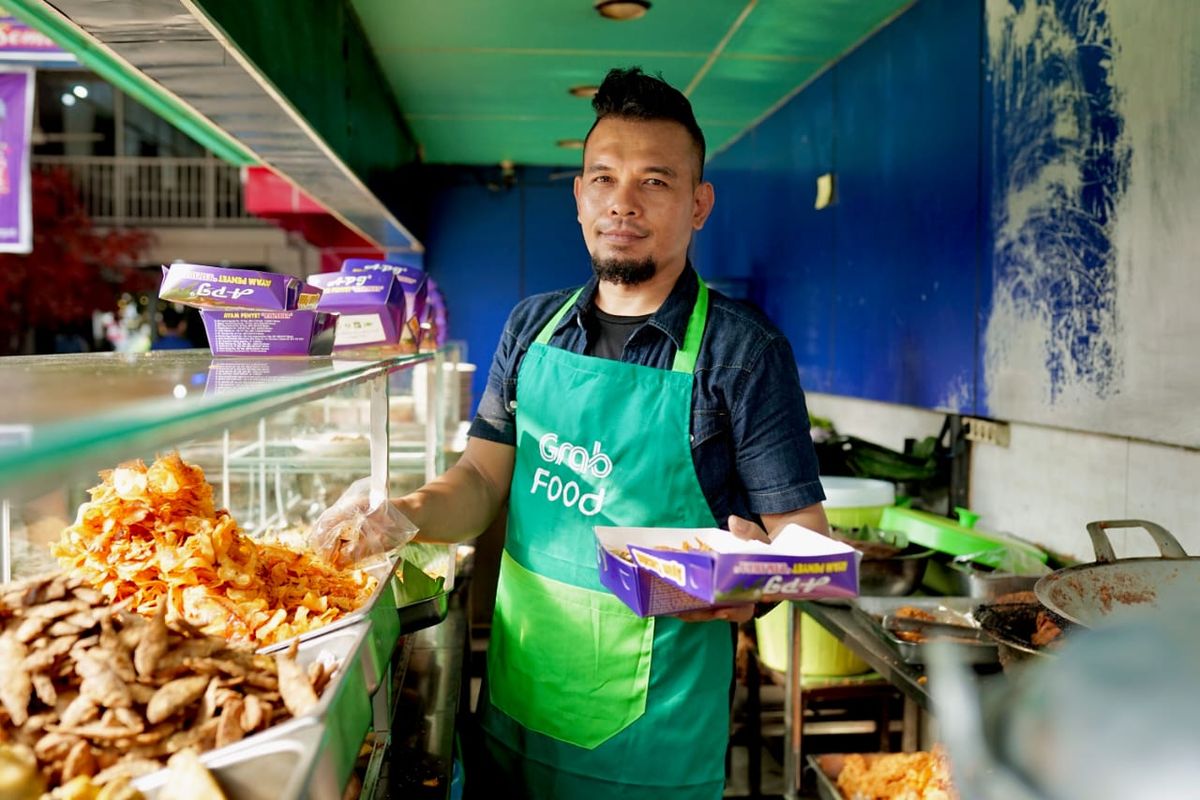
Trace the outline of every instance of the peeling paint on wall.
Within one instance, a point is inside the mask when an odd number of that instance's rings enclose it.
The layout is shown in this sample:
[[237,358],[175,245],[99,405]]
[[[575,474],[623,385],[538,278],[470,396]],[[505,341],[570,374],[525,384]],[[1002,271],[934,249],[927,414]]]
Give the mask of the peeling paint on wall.
[[1033,403],[1052,406],[1065,400],[1109,397],[1120,391],[1125,359],[1119,338],[1122,322],[1117,301],[1117,255],[1113,243],[1114,213],[1128,184],[1130,152],[1112,73],[1114,46],[1108,11],[1110,0],[987,0],[988,75],[992,107],[991,227],[994,235],[992,305],[985,332],[984,369],[989,408],[996,410]]

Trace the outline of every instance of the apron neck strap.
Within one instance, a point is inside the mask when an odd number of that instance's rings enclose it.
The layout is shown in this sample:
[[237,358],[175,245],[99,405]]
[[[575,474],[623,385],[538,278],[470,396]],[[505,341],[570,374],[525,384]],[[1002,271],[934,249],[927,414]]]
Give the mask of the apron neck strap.
[[[690,316],[684,338],[683,347],[677,350],[673,362],[672,371],[690,374],[694,371],[707,319],[708,305],[708,288],[704,281],[697,274],[698,294]],[[534,341],[539,344],[548,345],[551,336],[569,310],[573,308],[583,290],[582,286],[572,294],[540,331]]]

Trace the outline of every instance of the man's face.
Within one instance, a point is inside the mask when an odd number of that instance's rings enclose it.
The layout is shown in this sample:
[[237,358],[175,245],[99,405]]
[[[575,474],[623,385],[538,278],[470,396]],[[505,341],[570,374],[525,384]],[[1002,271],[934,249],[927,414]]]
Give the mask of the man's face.
[[[712,184],[697,182],[698,160],[694,143],[684,126],[671,121],[634,121],[611,117],[601,120],[592,131],[586,145],[582,175],[576,178],[574,189],[579,220],[587,247],[601,278],[607,280],[602,264],[636,278],[616,282],[639,283],[664,268],[683,267],[692,232],[702,227],[713,205]],[[638,265],[654,265],[646,276]]]

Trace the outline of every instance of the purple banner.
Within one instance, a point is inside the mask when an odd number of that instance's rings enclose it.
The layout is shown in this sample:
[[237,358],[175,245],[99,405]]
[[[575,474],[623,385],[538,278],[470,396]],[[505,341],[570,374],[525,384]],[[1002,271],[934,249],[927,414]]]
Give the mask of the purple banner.
[[0,68],[0,252],[29,253],[32,248],[32,231],[30,181],[30,143],[34,74],[31,68]]
[[57,61],[74,62],[74,56],[58,47],[49,37],[37,30],[10,16],[0,16],[0,59],[16,59],[26,61]]

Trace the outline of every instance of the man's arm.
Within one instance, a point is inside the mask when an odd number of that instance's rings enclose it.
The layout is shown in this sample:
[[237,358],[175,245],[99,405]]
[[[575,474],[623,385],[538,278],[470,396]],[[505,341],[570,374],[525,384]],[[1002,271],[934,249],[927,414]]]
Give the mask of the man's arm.
[[482,533],[500,512],[507,500],[515,462],[515,447],[472,436],[459,461],[449,470],[420,489],[395,501],[396,507],[419,527],[418,541],[453,543],[465,541]]
[[829,535],[829,524],[822,503],[816,503],[804,508],[781,514],[762,514],[761,518],[767,535],[772,541],[782,528],[788,524],[793,523],[824,535]]

